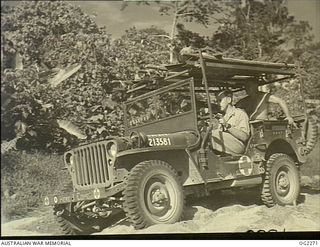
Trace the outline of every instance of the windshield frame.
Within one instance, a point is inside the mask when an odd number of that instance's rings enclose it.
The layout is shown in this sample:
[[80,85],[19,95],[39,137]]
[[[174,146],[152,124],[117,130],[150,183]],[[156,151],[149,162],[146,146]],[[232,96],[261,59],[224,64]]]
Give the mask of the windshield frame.
[[[125,133],[127,133],[138,128],[139,128],[160,122],[166,121],[171,119],[180,117],[188,114],[193,113],[193,116],[195,124],[195,128],[197,128],[197,123],[195,96],[194,90],[194,86],[193,77],[192,79],[191,77],[184,80],[179,81],[172,84],[164,87],[138,96],[132,99],[130,99],[125,102],[123,107],[124,113]],[[167,92],[184,86],[189,86],[191,103],[191,109],[185,112],[176,115],[170,116],[165,117],[161,119],[158,119],[148,123],[144,123],[137,126],[130,126],[128,120],[128,116],[127,112],[128,106],[138,101],[159,95],[163,94]]]

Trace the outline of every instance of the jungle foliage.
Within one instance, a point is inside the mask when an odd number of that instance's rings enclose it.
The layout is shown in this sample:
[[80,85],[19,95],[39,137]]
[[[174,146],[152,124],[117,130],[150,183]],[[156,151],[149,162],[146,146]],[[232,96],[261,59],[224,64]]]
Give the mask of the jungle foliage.
[[[168,60],[169,54],[165,42],[160,38],[153,36],[164,32],[153,27],[143,30],[130,29],[119,39],[112,42],[106,30],[97,26],[93,17],[83,13],[80,8],[65,2],[60,1],[48,2],[36,1],[34,2],[22,2],[17,6],[4,8],[2,12],[2,30],[3,50],[6,55],[18,54],[22,58],[23,68],[17,69],[5,69],[3,74],[1,87],[2,101],[1,117],[2,125],[1,134],[3,140],[10,140],[19,135],[24,137],[17,141],[17,147],[23,149],[42,149],[54,151],[62,151],[67,147],[74,144],[78,141],[75,137],[59,127],[57,123],[58,119],[67,120],[79,126],[86,135],[91,139],[112,135],[121,135],[123,130],[122,115],[120,104],[124,99],[123,89],[128,86],[127,81],[134,78],[135,72],[145,64],[150,63],[163,63]],[[58,73],[77,66],[81,66],[78,71],[62,82],[54,80]],[[151,54],[156,51],[157,57]]]
[[[140,76],[136,72],[147,64],[161,64],[170,62],[173,38],[180,49],[184,46],[192,46],[196,48],[209,47],[225,56],[241,58],[294,63],[299,61],[307,98],[314,99],[319,98],[319,43],[313,43],[309,24],[305,22],[297,22],[288,12],[282,1],[262,1],[246,0],[241,4],[235,1],[226,1],[226,8],[232,18],[221,17],[218,22],[221,26],[208,38],[184,28],[183,21],[191,21],[209,25],[213,13],[221,13],[222,7],[214,2],[207,9],[206,2],[188,1],[184,4],[168,5],[159,4],[159,13],[166,14],[174,13],[173,18],[174,32],[170,34],[156,27],[139,30],[133,27],[126,31],[121,38],[114,40],[105,28],[98,27],[93,16],[88,15],[75,5],[62,1],[30,1],[22,2],[15,6],[2,6],[1,23],[2,55],[1,97],[1,139],[8,142],[7,148],[15,147],[26,150],[43,150],[51,152],[62,152],[79,142],[78,138],[61,127],[62,120],[71,129],[76,124],[88,139],[102,138],[109,135],[123,135],[123,113],[120,105],[126,98],[125,90],[132,86],[131,80]],[[302,99],[298,97],[299,84],[295,80],[276,92],[286,98],[293,114],[302,111]],[[16,55],[21,58],[21,66],[10,68],[8,58]],[[196,4],[193,12],[186,11]]]

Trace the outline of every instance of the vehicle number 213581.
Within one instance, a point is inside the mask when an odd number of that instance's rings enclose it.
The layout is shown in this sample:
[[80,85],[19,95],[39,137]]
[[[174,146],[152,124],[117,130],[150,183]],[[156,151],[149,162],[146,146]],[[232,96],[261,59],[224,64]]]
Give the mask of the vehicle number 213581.
[[157,137],[155,138],[148,138],[149,144],[149,146],[163,146],[172,145],[171,142],[170,138],[164,137]]

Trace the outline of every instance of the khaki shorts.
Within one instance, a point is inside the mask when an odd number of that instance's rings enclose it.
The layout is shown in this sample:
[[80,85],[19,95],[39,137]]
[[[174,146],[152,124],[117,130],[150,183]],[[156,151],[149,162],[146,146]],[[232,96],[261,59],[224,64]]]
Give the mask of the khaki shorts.
[[239,140],[233,136],[229,133],[221,131],[216,129],[212,131],[212,145],[213,149],[218,150],[218,151],[233,154],[241,154],[243,153],[245,149],[245,145]]

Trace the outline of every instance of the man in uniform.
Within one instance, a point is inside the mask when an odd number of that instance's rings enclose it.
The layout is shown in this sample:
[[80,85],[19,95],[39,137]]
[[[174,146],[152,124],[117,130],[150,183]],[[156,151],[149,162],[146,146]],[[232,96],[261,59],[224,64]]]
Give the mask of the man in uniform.
[[224,113],[223,117],[219,119],[219,128],[212,131],[212,148],[221,152],[232,154],[240,154],[244,152],[245,148],[245,143],[250,135],[249,120],[248,116],[244,110],[234,107],[232,103],[233,99],[232,91],[228,90],[224,90],[216,96],[219,103],[221,111]]
[[253,82],[249,82],[245,84],[245,91],[249,95],[237,102],[236,107],[240,108],[245,110],[248,115],[250,120],[263,120],[268,119],[268,103],[274,103],[279,105],[285,114],[289,124],[295,125],[294,121],[290,114],[286,102],[281,99],[269,93],[265,93],[258,90],[258,83]]

